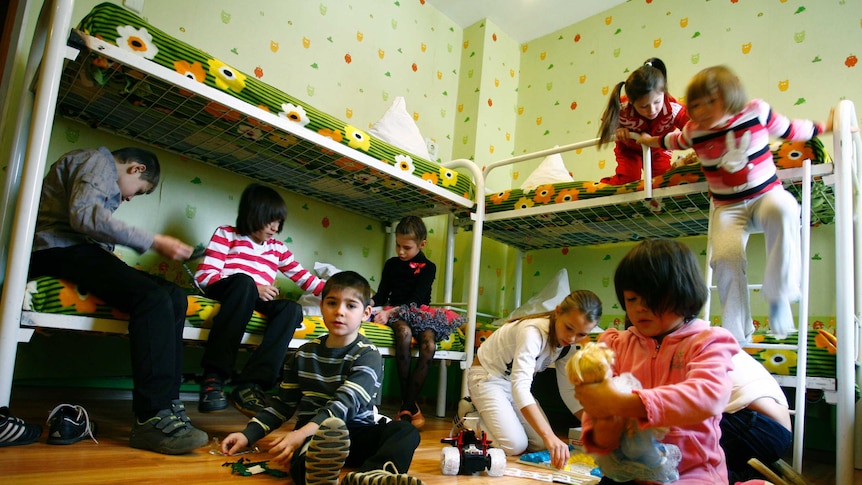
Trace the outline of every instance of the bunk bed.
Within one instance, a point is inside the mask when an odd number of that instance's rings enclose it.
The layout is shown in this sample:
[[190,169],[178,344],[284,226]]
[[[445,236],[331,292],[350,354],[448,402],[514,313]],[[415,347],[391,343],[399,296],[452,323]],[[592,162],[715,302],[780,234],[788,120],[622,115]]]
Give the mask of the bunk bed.
[[[34,82],[33,99],[29,92],[20,101],[13,142],[8,151],[7,187],[2,215],[14,213],[7,270],[0,307],[3,316],[0,331],[0,402],[9,402],[17,342],[28,342],[36,327],[91,332],[126,333],[126,317],[61,280],[47,279],[26,283],[28,263],[53,117],[58,115],[101,129],[370,217],[390,226],[406,215],[427,216],[449,214],[450,227],[445,267],[444,300],[451,302],[454,232],[454,211],[472,209],[474,194],[482,194],[481,175],[472,162],[458,161],[440,164],[419,158],[362,131],[219,61],[201,50],[173,38],[120,6],[106,3],[97,6],[82,20],[78,29],[70,29],[72,1],[56,0],[43,4],[25,74],[25,83]],[[436,357],[441,362],[437,415],[445,414],[446,361],[470,362],[473,354],[460,333],[441,345]],[[206,339],[208,316],[218,304],[198,296],[191,296],[185,339],[193,341]],[[367,322],[361,330],[380,345],[383,355],[393,354],[391,329]],[[307,318],[292,344],[293,348],[325,331],[319,319]],[[251,345],[259,342],[262,320],[252,319],[243,341]],[[475,329],[475,298],[468,299],[466,335]],[[63,294],[73,294],[74,303],[63,302]],[[388,249],[394,247],[391,234]]]
[[[862,242],[853,225],[853,215],[856,211],[855,187],[848,185],[858,177],[856,166],[861,146],[853,102],[843,100],[835,110],[834,162],[818,139],[803,143],[783,143],[773,147],[773,158],[784,186],[803,202],[806,229],[818,224],[833,224],[836,230],[837,330],[838,341],[837,356],[823,347],[816,331],[808,333],[808,325],[800,325],[800,332],[781,342],[763,333],[756,335],[757,348],[749,349],[774,373],[786,374],[776,377],[784,387],[818,388],[826,391],[829,402],[838,405],[837,441],[839,476],[851,476],[855,397],[857,392],[854,364],[858,336],[854,318],[854,303],[857,272],[852,245]],[[461,213],[456,225],[482,229],[483,235],[517,249],[514,289],[517,307],[520,301],[521,262],[526,251],[551,248],[584,246],[638,241],[648,237],[678,237],[707,235],[710,206],[707,185],[697,164],[679,166],[659,177],[644,177],[650,184],[639,181],[617,187],[588,180],[542,185],[529,190],[511,189],[485,196],[486,212]],[[598,140],[594,139],[514,157],[488,164],[482,172],[486,178],[496,169],[516,163],[596,145]],[[797,419],[794,434],[794,468],[801,470],[804,419]],[[795,411],[804,417],[805,407],[804,392],[797,392]],[[808,323],[807,304],[800,311],[800,321]],[[778,363],[792,353],[798,364]],[[649,169],[649,160],[645,149],[645,170]]]

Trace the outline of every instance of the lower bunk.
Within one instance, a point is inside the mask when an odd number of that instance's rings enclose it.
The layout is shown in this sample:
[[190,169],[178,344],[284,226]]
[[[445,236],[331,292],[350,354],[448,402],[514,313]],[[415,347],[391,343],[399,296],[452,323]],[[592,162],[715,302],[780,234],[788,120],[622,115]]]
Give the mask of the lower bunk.
[[[19,332],[19,342],[29,342],[36,330],[58,330],[77,331],[106,334],[128,334],[128,315],[106,304],[97,297],[81,289],[74,283],[51,277],[41,277],[28,282]],[[221,307],[217,301],[198,295],[189,295],[183,339],[190,343],[206,341],[215,316]],[[466,362],[464,329],[462,328],[454,332],[445,340],[438,342],[434,358],[440,365],[437,393],[437,414],[442,417],[445,413],[447,381],[446,365],[450,361]],[[393,330],[385,325],[372,322],[362,322],[359,332],[373,342],[384,357],[395,357]],[[294,349],[309,341],[326,334],[327,330],[321,317],[306,315],[294,334],[289,348]],[[259,346],[266,324],[266,318],[256,311],[247,325],[241,344],[248,346]]]

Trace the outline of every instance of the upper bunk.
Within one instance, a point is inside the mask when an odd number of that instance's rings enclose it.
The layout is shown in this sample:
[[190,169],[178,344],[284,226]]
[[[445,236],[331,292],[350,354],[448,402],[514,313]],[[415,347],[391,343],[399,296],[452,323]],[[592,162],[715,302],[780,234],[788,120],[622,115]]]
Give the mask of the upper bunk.
[[389,223],[409,214],[424,217],[473,208],[473,176],[456,171],[463,163],[439,164],[408,153],[267,84],[167,34],[120,6],[104,3],[95,7],[70,34],[69,45],[80,52],[62,70],[56,111],[64,117],[245,176]]
[[[512,189],[486,195],[482,235],[524,251],[564,247],[573,247],[638,241],[648,237],[674,238],[707,234],[710,203],[707,184],[696,158],[692,156],[687,158],[688,164],[681,164],[662,175],[651,178],[651,186],[644,190],[644,181],[638,181],[623,185],[611,185],[594,181],[578,181],[540,185],[532,190]],[[832,160],[820,140],[816,138],[807,142],[785,142],[773,145],[773,158],[784,186],[800,200],[800,182],[803,177],[803,161],[810,158],[812,166],[812,224],[831,223],[834,218],[834,195],[832,187],[823,181],[833,172]],[[485,168],[485,177],[494,170],[514,163],[598,145],[598,138],[523,155],[492,163]],[[457,223],[466,226],[472,225],[477,217],[463,212]]]

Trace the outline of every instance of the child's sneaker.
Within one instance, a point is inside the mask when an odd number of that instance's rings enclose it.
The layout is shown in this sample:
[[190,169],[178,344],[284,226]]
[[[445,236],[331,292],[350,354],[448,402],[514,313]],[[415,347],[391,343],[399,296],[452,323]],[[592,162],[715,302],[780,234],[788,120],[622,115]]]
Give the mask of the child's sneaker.
[[12,416],[8,407],[0,407],[0,447],[23,445],[30,444],[38,440],[43,429],[38,425],[25,423],[22,419]]
[[202,413],[209,413],[224,410],[229,406],[223,390],[223,381],[220,376],[213,374],[206,374],[200,388],[198,410]]
[[[397,469],[391,461],[385,464],[383,469],[372,470],[363,472],[356,471],[354,472],[349,472],[342,478],[341,485],[423,485],[423,482],[419,479],[406,474],[399,474]],[[385,469],[391,466],[392,472]]]
[[209,440],[208,435],[177,416],[171,409],[163,409],[153,417],[142,423],[136,420],[132,428],[130,439],[130,445],[134,448],[138,448],[171,455],[188,453],[195,449],[205,446]]
[[464,397],[459,401],[456,413],[453,419],[453,426],[450,432],[450,436],[456,436],[462,430],[467,429],[471,429],[475,431],[479,431],[479,414],[470,397]]
[[49,433],[47,439],[47,444],[62,445],[67,445],[75,443],[88,437],[98,444],[98,442],[94,436],[95,430],[95,423],[91,422],[87,412],[81,405],[61,404],[53,409],[49,415],[47,421],[49,428]]
[[336,417],[329,417],[322,422],[310,441],[306,452],[305,463],[305,479],[306,485],[336,485],[340,474],[350,450],[350,441],[348,429],[343,420]]
[[236,408],[245,415],[252,418],[269,406],[266,395],[259,384],[252,383],[237,385],[230,394],[230,398]]
[[181,399],[176,399],[171,401],[171,411],[182,421],[187,424],[190,424],[190,419],[187,415],[186,410],[184,403]]

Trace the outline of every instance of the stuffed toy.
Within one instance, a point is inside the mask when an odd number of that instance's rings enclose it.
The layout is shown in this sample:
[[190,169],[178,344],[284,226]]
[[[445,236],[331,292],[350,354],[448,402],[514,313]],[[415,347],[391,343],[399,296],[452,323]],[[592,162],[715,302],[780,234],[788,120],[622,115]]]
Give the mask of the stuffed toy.
[[[619,482],[635,480],[643,480],[667,483],[678,480],[679,476],[677,467],[681,459],[681,452],[676,445],[658,442],[667,432],[666,428],[639,429],[636,420],[630,419],[620,440],[620,447],[608,454],[596,455],[596,461],[604,476]],[[590,342],[574,353],[567,364],[567,376],[574,386],[598,383],[610,378],[617,389],[626,392],[642,388],[640,382],[630,373],[613,376],[615,353],[603,343]]]

